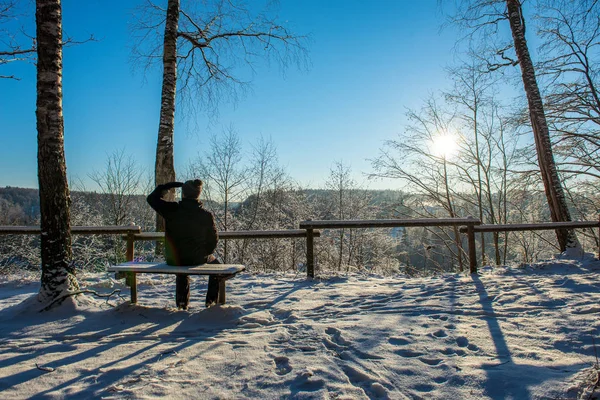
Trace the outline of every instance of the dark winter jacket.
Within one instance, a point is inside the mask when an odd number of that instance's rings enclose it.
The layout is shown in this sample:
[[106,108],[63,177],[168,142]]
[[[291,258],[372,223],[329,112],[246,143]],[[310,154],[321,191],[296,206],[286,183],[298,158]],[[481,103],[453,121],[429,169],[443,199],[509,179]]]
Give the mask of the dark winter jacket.
[[163,193],[171,188],[181,186],[181,183],[174,182],[158,186],[147,198],[149,205],[165,219],[165,256],[167,264],[176,266],[195,265],[206,263],[207,257],[215,251],[218,240],[218,236],[213,215],[203,207],[202,203],[198,200],[185,198],[178,202],[172,202],[162,199]]

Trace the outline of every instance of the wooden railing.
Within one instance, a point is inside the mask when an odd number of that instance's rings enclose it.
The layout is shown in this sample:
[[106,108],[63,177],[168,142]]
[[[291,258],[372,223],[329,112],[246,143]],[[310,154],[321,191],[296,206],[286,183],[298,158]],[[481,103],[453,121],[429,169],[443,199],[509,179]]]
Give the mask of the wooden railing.
[[[122,235],[126,242],[126,260],[133,261],[135,254],[135,241],[164,241],[164,232],[141,232],[140,226],[72,226],[71,229],[72,234],[92,235],[109,234],[113,234]],[[223,231],[219,232],[219,238],[223,240],[254,239],[291,238],[299,238],[308,237],[307,230],[301,229],[291,229],[287,230],[247,231]],[[40,234],[41,230],[39,226],[0,226],[0,235],[25,234]],[[311,238],[320,236],[320,231],[311,231]]]
[[429,227],[452,226],[458,229],[463,226],[469,231],[469,263],[470,273],[476,273],[477,269],[475,247],[475,237],[473,231],[475,226],[481,224],[480,220],[472,217],[465,218],[435,218],[413,219],[362,220],[309,220],[301,222],[299,227],[306,230],[307,234],[307,275],[314,278],[314,229],[321,229],[369,228],[415,227]]
[[[600,221],[572,221],[570,222],[554,222],[540,223],[518,224],[500,224],[494,225],[482,224],[474,227],[474,232],[498,232],[521,231],[548,230],[554,230],[562,228],[591,228],[600,227]],[[467,232],[466,227],[461,227],[460,231],[463,233]]]
[[[598,221],[580,221],[558,222],[531,223],[521,224],[502,224],[492,225],[482,224],[474,227],[469,231],[467,226],[459,228],[461,233],[467,233],[470,242],[472,235],[474,244],[474,234],[477,232],[505,232],[528,231],[550,230],[554,230],[562,228],[570,229],[594,228],[598,227],[599,231],[598,234],[600,239],[600,216]],[[598,249],[598,256],[600,259],[600,242],[599,240]]]
[[[291,229],[287,230],[249,231],[218,231],[219,239],[222,240],[255,239],[290,238],[297,238],[308,237],[308,233],[307,230],[301,229],[296,230]],[[135,241],[164,241],[164,232],[143,232],[145,233],[130,234],[125,237],[127,241],[126,259],[131,262],[134,258],[134,247]],[[319,237],[321,233],[317,231],[313,232],[313,236]]]
[[[459,232],[467,234],[468,242],[469,273],[477,273],[477,258],[475,242],[475,232],[500,232],[546,230],[554,230],[560,228],[599,228],[600,238],[600,221],[583,221],[544,223],[492,225],[482,225],[479,219],[469,217],[465,218],[447,218],[364,220],[309,220],[299,223],[299,230],[242,231],[219,231],[219,238],[224,240],[285,238],[306,238],[307,268],[307,277],[314,277],[315,258],[314,253],[314,238],[320,236],[319,229],[372,228],[417,227],[434,227],[451,226],[456,228]],[[135,241],[164,241],[164,232],[141,232],[140,226],[71,226],[71,234],[92,235],[117,234],[122,235],[127,242],[126,259],[130,261],[134,259]],[[41,234],[40,226],[0,226],[0,235],[17,234]],[[600,256],[600,243],[598,251]]]

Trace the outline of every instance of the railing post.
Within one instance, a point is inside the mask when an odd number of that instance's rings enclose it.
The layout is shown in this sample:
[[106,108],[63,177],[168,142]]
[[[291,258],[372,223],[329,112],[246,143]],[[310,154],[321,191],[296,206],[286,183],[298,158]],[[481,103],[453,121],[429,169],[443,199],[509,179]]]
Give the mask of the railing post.
[[[127,233],[126,246],[126,261],[130,262],[134,260],[134,234],[131,232]],[[134,299],[137,300],[137,291],[135,273],[127,273],[125,277],[126,278],[125,282],[126,286],[130,287],[132,296],[132,302],[135,303]],[[119,279],[121,276],[122,272],[117,272],[116,278]]]
[[127,234],[126,255],[126,261],[133,261],[134,259],[134,234],[130,232],[130,233]]
[[[474,225],[473,223],[468,223],[467,228],[468,243],[469,259],[469,266],[470,274],[477,274],[477,259],[475,238]],[[470,216],[467,218],[472,219],[472,217]]]
[[313,229],[306,229],[306,239],[307,247],[306,251],[307,263],[307,277],[314,278],[314,233]]
[[128,279],[130,288],[131,298],[131,303],[137,303],[137,281],[136,272],[128,272]]

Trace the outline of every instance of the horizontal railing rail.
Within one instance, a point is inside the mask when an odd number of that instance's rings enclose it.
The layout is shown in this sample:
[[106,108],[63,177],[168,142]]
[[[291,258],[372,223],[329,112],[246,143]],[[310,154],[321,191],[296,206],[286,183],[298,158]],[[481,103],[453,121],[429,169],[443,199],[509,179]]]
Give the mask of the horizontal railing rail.
[[[280,230],[258,231],[249,230],[235,231],[219,231],[218,234],[220,239],[228,240],[231,239],[251,239],[274,238],[297,238],[306,237],[307,231],[303,229],[291,230]],[[135,234],[133,238],[137,241],[155,241],[164,240],[164,232],[142,232],[144,233]]]
[[[514,224],[483,224],[470,228],[466,226],[460,228],[460,233],[467,233],[469,237],[477,232],[483,232],[485,233],[496,232],[534,231],[564,229],[572,229],[599,228],[598,237],[600,238],[600,215],[598,221],[579,221],[557,222],[530,223]],[[600,239],[598,243],[598,256],[600,259]]]
[[468,218],[432,218],[410,219],[392,219],[370,220],[309,220],[300,222],[299,227],[302,229],[331,229],[354,228],[381,228],[404,227],[452,226],[477,225],[481,223],[478,219],[466,217]]
[[383,228],[406,227],[440,227],[451,226],[458,229],[462,226],[466,226],[470,233],[468,237],[469,263],[470,273],[476,273],[477,271],[474,234],[472,232],[475,226],[481,224],[480,220],[470,216],[465,218],[427,218],[405,219],[356,220],[308,220],[300,222],[299,227],[307,230],[307,275],[314,278],[314,268],[315,264],[314,251],[314,229],[347,229]]
[[[547,230],[553,230],[563,228],[591,228],[600,227],[600,221],[573,221],[569,222],[552,222],[521,224],[496,224],[498,225],[484,224],[473,227],[475,232],[499,232],[522,231]],[[462,233],[467,233],[467,227],[466,226],[459,228]]]
[[[103,234],[133,234],[141,232],[141,226],[128,225],[130,226],[71,226],[71,233],[74,234],[90,235]],[[41,228],[38,226],[0,226],[0,235],[15,234],[41,234]]]

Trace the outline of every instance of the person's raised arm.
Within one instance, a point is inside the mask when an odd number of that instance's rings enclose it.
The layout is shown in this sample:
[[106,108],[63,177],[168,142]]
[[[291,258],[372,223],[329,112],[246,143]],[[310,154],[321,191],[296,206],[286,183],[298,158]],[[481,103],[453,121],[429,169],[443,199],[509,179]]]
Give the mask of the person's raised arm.
[[166,201],[161,197],[165,196],[168,191],[173,188],[182,187],[184,183],[178,182],[168,182],[170,183],[162,184],[158,185],[154,190],[154,191],[147,196],[147,201],[150,206],[157,212],[162,215],[167,207],[173,202]]

